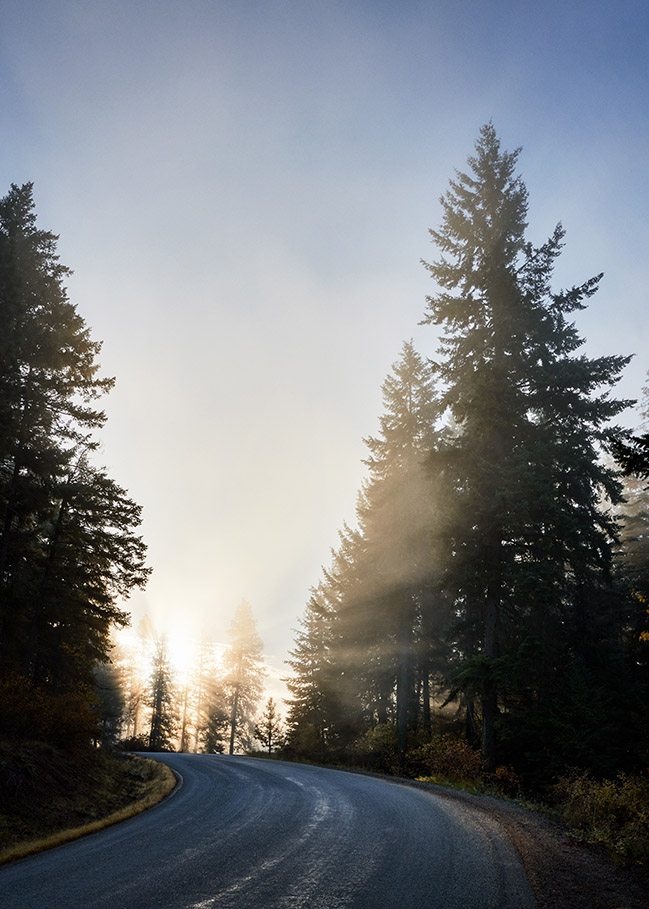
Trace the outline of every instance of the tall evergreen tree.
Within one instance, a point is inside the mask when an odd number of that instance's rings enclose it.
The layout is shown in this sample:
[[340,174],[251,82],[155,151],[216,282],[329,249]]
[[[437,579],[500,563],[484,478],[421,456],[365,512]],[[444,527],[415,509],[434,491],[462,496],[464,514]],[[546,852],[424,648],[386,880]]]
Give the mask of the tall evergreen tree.
[[[613,453],[623,469],[623,502],[615,509],[621,520],[620,543],[616,553],[617,580],[623,597],[623,607],[616,615],[615,638],[622,641],[624,647],[623,662],[617,673],[623,687],[623,697],[619,699],[618,709],[624,728],[615,730],[616,740],[626,752],[620,766],[625,766],[630,758],[637,763],[631,769],[646,768],[649,755],[649,603],[649,486],[647,482],[648,472],[645,466],[636,459],[620,458],[619,446],[614,446]],[[649,384],[645,384],[638,414],[644,419],[639,428],[645,433],[649,425]],[[627,439],[621,444],[629,445]]]
[[251,606],[244,600],[237,607],[229,632],[230,643],[224,657],[225,671],[224,685],[226,692],[230,729],[229,753],[233,754],[237,746],[246,750],[252,744],[254,732],[254,718],[263,688],[263,679],[265,672],[262,654],[263,644],[258,634]]
[[178,718],[174,688],[166,638],[161,636],[155,643],[150,681],[149,696],[149,705],[151,709],[151,718],[149,738],[149,749],[154,752],[172,750],[172,744],[178,728]]
[[127,623],[127,616],[117,603],[135,587],[145,585],[149,570],[144,567],[145,546],[135,532],[140,522],[140,509],[102,470],[90,465],[90,455],[98,446],[91,434],[105,423],[105,413],[96,406],[97,399],[112,387],[114,379],[99,378],[97,358],[101,345],[91,339],[89,329],[67,297],[64,281],[70,270],[61,265],[56,254],[56,235],[37,229],[31,183],[13,187],[0,202],[0,676],[20,674],[29,682],[47,686],[56,691],[92,684],[94,662],[108,658],[110,627]]
[[216,655],[214,646],[204,639],[199,642],[197,661],[192,681],[195,695],[194,702],[195,714],[193,750],[198,753],[204,750],[210,753],[224,750],[223,744],[228,719],[220,668]]
[[430,621],[433,602],[431,581],[434,573],[434,557],[431,540],[434,512],[433,485],[424,468],[425,457],[436,442],[439,410],[432,371],[410,342],[404,343],[400,357],[383,384],[384,413],[380,416],[380,435],[364,439],[370,453],[365,462],[370,470],[358,511],[359,527],[365,543],[364,586],[369,592],[368,606],[373,615],[367,616],[367,628],[380,629],[378,663],[384,683],[389,680],[390,687],[396,691],[396,715],[399,753],[405,753],[407,731],[418,724],[421,682],[427,689],[430,670],[428,652],[421,635],[422,619],[432,636]]
[[115,661],[104,663],[98,663],[95,669],[95,689],[99,702],[101,738],[101,745],[114,745],[120,736],[126,712],[126,705],[124,695],[124,682],[120,666]]
[[333,721],[333,685],[330,661],[332,641],[331,621],[333,612],[321,585],[313,590],[296,634],[295,647],[290,653],[287,662],[293,672],[291,676],[284,680],[289,691],[287,721],[287,740],[290,748],[299,754],[325,756]]
[[125,690],[124,694],[126,705],[126,737],[134,739],[144,736],[143,730],[147,727],[145,715],[149,677],[148,668],[152,660],[153,650],[157,636],[149,616],[145,615],[138,624],[135,638],[128,647],[121,643],[117,652],[122,668],[122,675]]
[[202,728],[201,752],[211,754],[215,753],[223,754],[229,743],[229,735],[230,717],[226,709],[226,700],[222,689],[217,685],[213,691],[213,696],[207,702],[205,723]]
[[442,405],[449,410],[459,431],[432,456],[433,468],[445,483],[439,541],[446,547],[446,588],[460,617],[455,645],[462,658],[459,677],[462,688],[479,693],[482,705],[482,749],[489,768],[493,768],[497,753],[496,730],[506,683],[520,689],[521,668],[535,677],[524,699],[526,710],[546,700],[557,674],[567,681],[565,665],[577,666],[577,652],[583,648],[587,604],[600,597],[607,582],[615,524],[600,503],[604,494],[614,501],[619,493],[614,474],[599,460],[599,446],[609,443],[616,430],[609,423],[629,402],[611,400],[606,389],[616,382],[628,357],[589,358],[575,353],[583,343],[567,315],[582,308],[596,291],[601,275],[565,291],[552,292],[549,280],[565,234],[559,225],[548,242],[536,250],[525,238],[528,191],[515,171],[519,151],[504,153],[491,123],[482,128],[468,172],[459,172],[442,199],[442,227],[430,232],[442,256],[426,266],[441,289],[429,298],[425,322],[444,327],[436,370],[443,385]]
[[311,597],[289,663],[296,674],[287,682],[294,697],[289,703],[289,743],[321,752],[333,749],[344,750],[357,737],[375,725],[396,717],[401,752],[405,751],[407,730],[415,728],[423,715],[430,731],[429,686],[433,638],[439,637],[439,619],[432,594],[433,558],[430,539],[433,516],[433,485],[425,470],[425,457],[437,436],[435,425],[439,412],[430,368],[408,341],[383,386],[385,411],[380,420],[380,435],[367,438],[369,475],[357,502],[358,529],[342,528],[339,547],[332,553],[332,562]]
[[110,648],[110,628],[128,623],[128,615],[116,605],[133,587],[145,585],[149,571],[143,566],[144,550],[142,539],[133,535],[132,528],[139,524],[141,510],[104,471],[90,466],[83,455],[59,487],[50,522],[40,528],[40,558],[32,561],[30,571],[35,582],[28,612],[29,630],[23,657],[23,673],[33,681],[61,686],[87,681],[89,672],[97,661],[104,660]]

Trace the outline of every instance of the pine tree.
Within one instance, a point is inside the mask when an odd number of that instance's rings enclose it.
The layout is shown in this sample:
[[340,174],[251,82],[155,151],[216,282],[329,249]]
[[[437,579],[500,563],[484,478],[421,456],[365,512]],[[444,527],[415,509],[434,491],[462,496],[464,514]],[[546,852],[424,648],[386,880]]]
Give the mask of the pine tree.
[[224,753],[229,741],[230,716],[227,710],[227,700],[222,686],[217,682],[210,686],[209,696],[206,705],[206,718],[201,730],[201,752],[212,754],[216,753],[220,754]]
[[194,693],[194,705],[195,715],[193,751],[198,752],[205,751],[209,753],[222,752],[227,720],[226,699],[221,677],[221,668],[217,659],[214,645],[203,639],[198,646],[198,659],[192,681]]
[[122,669],[125,690],[124,694],[126,705],[126,738],[131,739],[144,738],[143,729],[147,727],[145,713],[149,680],[147,667],[152,663],[153,651],[157,636],[149,616],[145,615],[138,623],[135,639],[129,646],[121,644],[118,651],[118,656]]
[[287,740],[291,749],[298,754],[324,756],[329,743],[331,729],[334,723],[334,704],[332,674],[330,659],[332,640],[331,622],[332,611],[321,583],[319,588],[313,589],[296,635],[295,647],[290,653],[287,663],[293,671],[292,675],[284,680],[291,696],[287,699],[288,711],[286,723],[287,727]]
[[263,644],[257,632],[256,625],[250,604],[243,600],[237,608],[229,630],[230,643],[224,657],[225,672],[224,685],[226,692],[230,729],[229,754],[233,754],[236,746],[246,750],[252,743],[254,718],[263,687],[263,678],[265,673],[262,654]]
[[254,732],[255,738],[262,744],[269,755],[280,747],[283,741],[282,726],[281,716],[279,714],[274,700],[271,696],[266,703],[264,711],[255,725]]
[[[405,754],[407,730],[416,728],[419,717],[418,681],[427,692],[430,674],[429,655],[437,616],[433,616],[432,580],[435,573],[434,554],[431,543],[434,518],[434,486],[424,467],[425,458],[437,441],[436,423],[440,414],[433,373],[409,341],[404,343],[401,355],[383,385],[384,412],[380,419],[381,436],[364,439],[371,453],[366,461],[370,474],[359,509],[359,524],[372,564],[364,569],[377,587],[373,606],[380,625],[386,633],[380,647],[379,661],[385,678],[386,665],[392,664],[393,682],[396,689],[396,716],[399,754]],[[421,633],[423,619],[426,629],[426,641]]]
[[[615,614],[614,640],[620,640],[624,647],[623,662],[617,674],[623,694],[616,705],[622,728],[614,730],[615,740],[626,753],[615,769],[628,764],[630,755],[636,764],[628,769],[645,769],[649,755],[649,738],[646,733],[649,726],[649,568],[649,490],[646,473],[637,462],[627,462],[622,457],[619,461],[623,471],[623,501],[615,510],[621,521],[620,543],[616,553],[616,578],[621,592],[622,606]],[[649,424],[649,384],[645,384],[638,412],[643,419],[640,427],[645,433]],[[619,451],[614,445],[613,454],[619,459]]]
[[311,597],[289,663],[296,675],[287,681],[293,697],[289,702],[289,743],[295,748],[322,754],[336,750],[342,753],[355,739],[378,723],[383,725],[396,716],[401,754],[405,751],[407,730],[416,728],[421,719],[430,732],[429,684],[434,639],[440,638],[440,616],[431,593],[434,561],[430,538],[434,512],[432,483],[425,469],[425,457],[436,438],[435,423],[439,412],[430,369],[408,341],[383,386],[385,411],[380,420],[380,435],[367,439],[369,476],[358,499],[358,529],[343,527],[338,548],[332,552],[332,562]]
[[132,588],[146,583],[149,572],[144,566],[144,543],[131,531],[140,521],[141,510],[104,471],[91,467],[84,455],[60,485],[51,521],[41,529],[40,559],[34,559],[30,568],[35,583],[29,611],[29,630],[23,656],[23,673],[33,681],[61,686],[86,682],[94,664],[105,659],[110,648],[110,628],[128,624],[128,615],[116,605]]
[[105,423],[105,413],[96,406],[97,399],[111,388],[115,380],[98,377],[100,343],[93,341],[83,319],[68,299],[64,281],[69,272],[58,260],[55,234],[37,229],[31,183],[15,187],[0,202],[0,676],[21,675],[27,682],[59,691],[92,685],[94,664],[108,657],[110,627],[125,625],[129,617],[117,604],[135,587],[144,585],[149,572],[144,565],[145,546],[135,533],[140,521],[140,510],[102,469],[91,466],[90,458],[99,446],[91,434]]
[[126,705],[124,695],[124,682],[121,670],[117,662],[99,663],[95,669],[95,689],[99,702],[101,741],[101,745],[114,745],[120,737],[126,710]]
[[149,692],[149,705],[151,709],[151,718],[149,738],[149,750],[154,752],[172,750],[172,744],[178,728],[178,719],[172,675],[169,659],[167,642],[164,636],[155,641]]
[[519,151],[503,152],[492,124],[483,127],[467,172],[459,172],[442,199],[443,225],[430,233],[442,256],[427,267],[441,290],[429,297],[425,322],[445,328],[436,369],[443,386],[442,405],[449,410],[459,431],[434,453],[430,463],[445,488],[440,509],[439,542],[446,547],[446,587],[459,617],[454,646],[461,659],[458,676],[460,687],[482,699],[482,751],[490,769],[495,763],[500,704],[508,686],[521,694],[521,669],[535,678],[522,699],[526,709],[548,697],[548,686],[559,668],[581,648],[586,606],[606,588],[615,523],[601,506],[602,496],[615,500],[619,493],[614,474],[599,461],[599,446],[608,444],[617,430],[608,423],[629,403],[612,400],[604,390],[615,383],[628,358],[606,357],[592,360],[575,354],[582,342],[568,317],[596,292],[601,275],[567,291],[553,292],[549,286],[554,262],[561,249],[564,234],[560,224],[548,242],[536,250],[525,238],[528,191],[515,171]]

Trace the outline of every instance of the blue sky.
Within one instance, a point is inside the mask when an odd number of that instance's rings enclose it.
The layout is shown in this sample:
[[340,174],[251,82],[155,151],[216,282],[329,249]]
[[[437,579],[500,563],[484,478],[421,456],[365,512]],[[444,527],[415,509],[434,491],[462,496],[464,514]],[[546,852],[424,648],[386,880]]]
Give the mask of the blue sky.
[[456,168],[463,168],[481,125],[491,118],[506,148],[523,147],[519,165],[530,194],[529,238],[539,244],[561,219],[568,233],[556,283],[573,284],[604,270],[602,289],[578,321],[589,354],[637,353],[619,388],[622,396],[638,397],[649,367],[647,306],[649,231],[649,7],[646,2],[501,2],[454,0],[431,2],[124,2],[92,0],[5,0],[0,38],[0,193],[12,182],[34,181],[39,225],[60,234],[60,259],[74,270],[69,294],[103,346],[102,367],[119,382],[105,403],[109,416],[102,455],[113,474],[144,507],[144,531],[155,571],[147,591],[131,601],[135,616],[147,609],[159,627],[175,633],[180,624],[221,638],[240,597],[251,600],[272,664],[281,665],[299,614],[344,520],[352,521],[363,470],[362,437],[376,431],[381,405],[380,385],[406,338],[431,357],[437,347],[434,329],[418,327],[431,282],[418,260],[435,258],[427,230],[440,222],[439,198]]

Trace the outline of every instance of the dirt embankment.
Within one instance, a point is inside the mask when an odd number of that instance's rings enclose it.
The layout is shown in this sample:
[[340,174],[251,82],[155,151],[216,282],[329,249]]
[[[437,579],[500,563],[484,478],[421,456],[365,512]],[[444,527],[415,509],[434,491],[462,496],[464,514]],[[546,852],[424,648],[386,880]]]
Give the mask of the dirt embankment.
[[38,742],[0,742],[0,863],[24,856],[79,837],[134,815],[160,801],[175,786],[175,779],[166,765],[129,755],[112,755],[96,749],[87,749],[69,752]]
[[565,830],[538,813],[496,798],[476,795],[428,783],[400,780],[399,782],[428,789],[440,797],[470,804],[475,810],[486,813],[503,827],[519,852],[538,902],[539,909],[647,909],[649,905],[649,869],[639,865],[623,866],[616,863],[604,847],[580,843]]

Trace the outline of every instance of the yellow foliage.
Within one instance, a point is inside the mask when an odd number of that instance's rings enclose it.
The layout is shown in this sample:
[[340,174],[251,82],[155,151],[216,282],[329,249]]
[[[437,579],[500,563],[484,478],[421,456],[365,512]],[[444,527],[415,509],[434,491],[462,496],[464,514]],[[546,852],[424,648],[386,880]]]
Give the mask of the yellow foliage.
[[[640,603],[646,607],[649,603],[649,598],[635,589],[631,591],[631,595]],[[644,642],[649,642],[649,631],[642,631],[639,636],[639,641]],[[649,615],[649,608],[646,608],[647,615]]]
[[567,822],[583,831],[591,842],[604,843],[620,856],[638,862],[646,862],[649,858],[649,778],[645,775],[633,775],[620,773],[615,780],[595,781],[585,773],[575,773],[559,781],[554,790],[554,796],[560,813]]

